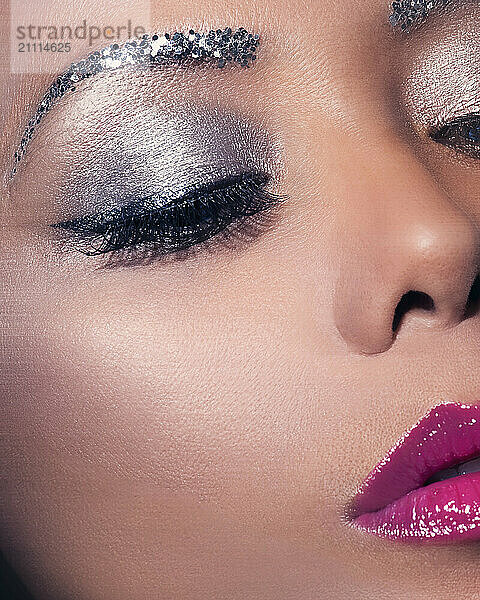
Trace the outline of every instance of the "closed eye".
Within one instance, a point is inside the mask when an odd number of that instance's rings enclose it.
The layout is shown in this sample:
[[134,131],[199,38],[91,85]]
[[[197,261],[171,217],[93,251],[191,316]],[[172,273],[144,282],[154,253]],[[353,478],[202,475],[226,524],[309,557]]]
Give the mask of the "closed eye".
[[275,194],[266,189],[270,179],[265,173],[245,173],[218,181],[207,186],[195,188],[174,201],[155,196],[129,202],[120,207],[74,219],[52,224],[51,227],[69,232],[72,236],[74,248],[87,256],[94,256],[116,253],[123,250],[135,250],[138,257],[138,252],[148,251],[149,255],[164,255],[186,250],[207,240],[226,230],[232,226],[271,209],[285,198]]

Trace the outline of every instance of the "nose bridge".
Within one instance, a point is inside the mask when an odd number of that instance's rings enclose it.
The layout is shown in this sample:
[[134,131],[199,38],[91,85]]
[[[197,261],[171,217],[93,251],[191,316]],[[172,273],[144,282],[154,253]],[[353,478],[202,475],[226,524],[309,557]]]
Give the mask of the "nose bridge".
[[437,328],[450,327],[463,320],[470,291],[479,269],[480,253],[480,233],[478,224],[451,198],[444,193],[433,177],[404,145],[392,141],[377,149],[375,153],[354,151],[354,156],[344,156],[340,163],[345,166],[342,208],[338,215],[339,237],[342,241],[334,299],[334,315],[337,328],[347,343],[358,351],[368,354],[382,352],[390,347],[394,339],[393,325],[396,307],[404,295],[413,291],[429,296],[433,302],[432,319]]

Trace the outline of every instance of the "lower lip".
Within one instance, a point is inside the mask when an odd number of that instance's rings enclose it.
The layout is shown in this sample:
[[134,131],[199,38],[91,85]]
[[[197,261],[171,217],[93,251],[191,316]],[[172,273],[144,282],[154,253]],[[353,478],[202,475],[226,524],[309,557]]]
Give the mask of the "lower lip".
[[413,543],[437,542],[442,544],[463,541],[480,541],[480,471],[433,483],[414,490],[376,512],[364,513],[353,520],[353,527],[389,539]]

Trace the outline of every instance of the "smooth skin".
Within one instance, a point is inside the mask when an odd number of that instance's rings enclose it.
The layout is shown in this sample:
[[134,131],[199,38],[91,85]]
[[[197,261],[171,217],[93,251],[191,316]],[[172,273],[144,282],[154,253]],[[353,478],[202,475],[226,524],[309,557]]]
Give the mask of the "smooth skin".
[[[2,473],[1,548],[37,600],[362,600],[471,600],[479,597],[478,545],[419,548],[401,546],[351,530],[342,515],[357,486],[400,436],[436,403],[447,401],[479,402],[480,322],[474,306],[466,319],[463,311],[479,269],[480,161],[454,152],[428,138],[428,122],[462,102],[466,114],[473,100],[462,96],[469,63],[478,62],[479,40],[480,7],[473,5],[437,19],[405,38],[388,25],[389,5],[383,0],[197,0],[160,0],[151,4],[151,28],[162,31],[243,26],[262,35],[262,47],[255,67],[240,72],[203,70],[176,81],[157,73],[155,85],[194,100],[200,96],[260,122],[282,146],[275,191],[289,196],[272,225],[252,240],[146,266],[98,269],[99,260],[58,250],[50,225],[68,210],[54,199],[63,174],[123,128],[122,109],[139,98],[154,104],[149,85],[141,87],[133,73],[86,84],[85,99],[66,101],[46,118],[14,183],[3,182],[0,256],[2,277],[2,383],[0,460]],[[52,75],[14,75],[2,70],[2,164],[6,173],[23,128]],[[431,296],[437,310],[408,306],[396,332],[391,331],[396,305],[412,289]],[[96,9],[71,2],[71,21],[101,21]],[[52,70],[61,70],[89,49],[77,47],[78,56],[49,55]],[[92,131],[96,107],[108,105],[108,125]],[[32,22],[48,22],[48,6],[32,6]]]

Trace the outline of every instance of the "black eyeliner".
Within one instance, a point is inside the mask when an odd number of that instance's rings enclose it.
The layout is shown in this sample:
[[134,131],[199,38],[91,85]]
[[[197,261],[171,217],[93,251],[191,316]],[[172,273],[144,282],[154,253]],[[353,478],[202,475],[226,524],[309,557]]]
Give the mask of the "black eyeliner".
[[191,191],[176,200],[151,197],[138,201],[129,202],[121,207],[54,224],[50,226],[73,234],[74,248],[83,254],[94,256],[122,250],[130,250],[143,247],[160,255],[181,251],[207,240],[224,230],[234,223],[268,210],[280,203],[285,198],[265,190],[271,178],[264,173],[244,173]]

